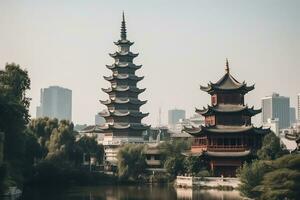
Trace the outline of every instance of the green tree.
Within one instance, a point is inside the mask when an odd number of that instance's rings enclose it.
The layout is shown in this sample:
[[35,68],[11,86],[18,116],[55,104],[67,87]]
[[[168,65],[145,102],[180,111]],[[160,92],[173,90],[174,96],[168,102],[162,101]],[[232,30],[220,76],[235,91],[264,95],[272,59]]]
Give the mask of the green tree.
[[68,121],[64,120],[61,120],[59,124],[58,128],[54,128],[50,136],[50,137],[49,141],[47,145],[48,149],[48,153],[46,157],[46,159],[57,159],[57,158],[65,160],[70,161],[71,155],[72,155],[75,142],[75,133],[73,129],[73,124]]
[[4,141],[2,141],[3,147],[3,161],[0,167],[0,172],[1,176],[0,180],[1,190],[4,191],[6,186],[15,185],[22,185],[24,170],[28,168],[25,156],[26,140],[27,135],[24,132],[29,121],[29,111],[28,111],[30,99],[26,96],[26,92],[30,87],[30,80],[28,76],[28,72],[26,70],[22,70],[19,65],[13,64],[6,64],[5,69],[0,71],[0,132],[4,132]]
[[164,163],[164,167],[169,174],[174,177],[179,174],[183,174],[184,172],[184,157],[182,156],[177,156],[179,157],[171,156],[173,157],[169,157]]
[[37,137],[39,142],[42,147],[46,147],[46,142],[49,141],[51,135],[53,130],[59,127],[59,123],[58,119],[55,118],[53,119],[46,117],[45,117],[43,118],[32,119],[29,124],[28,127],[36,136]]
[[241,183],[239,190],[246,196],[252,198],[256,198],[260,196],[261,192],[259,186],[261,183],[266,172],[270,171],[271,168],[272,167],[265,162],[260,160],[255,160],[251,163],[244,163],[244,164],[241,169],[238,170],[238,175],[240,179]]
[[197,174],[202,170],[206,169],[206,165],[202,159],[197,156],[198,157],[194,156],[187,156],[189,157],[185,157],[184,162],[184,168],[186,173],[195,175],[196,174]]
[[190,149],[190,143],[189,141],[181,140],[176,140],[174,141],[161,143],[158,148],[159,148],[162,156],[162,162],[164,167],[169,174],[173,177],[174,177],[179,174],[181,174],[185,172],[184,163],[184,157],[182,153]]
[[99,163],[101,163],[103,159],[104,151],[103,145],[99,145],[96,140],[96,137],[93,137],[83,136],[76,142],[75,147],[76,155],[74,156],[74,160],[75,160],[77,164],[82,162],[83,154],[85,154],[89,156],[96,156],[97,159]]
[[271,132],[265,136],[263,140],[262,148],[257,152],[258,158],[261,160],[273,160],[287,153],[282,149],[282,148],[280,144],[280,139],[272,132]]
[[296,200],[300,195],[300,154],[291,154],[289,155],[285,155],[275,160],[270,161],[262,160],[256,160],[250,164],[245,163],[239,171],[239,176],[241,181],[240,190],[244,195],[251,198],[267,200],[280,200],[286,198],[292,200]]
[[22,158],[23,148],[22,134],[26,127],[26,125],[29,121],[29,111],[28,111],[30,99],[26,97],[26,90],[30,89],[30,80],[28,76],[28,72],[26,70],[22,70],[19,65],[13,63],[5,65],[5,70],[0,70],[0,131],[3,131],[5,134],[4,151],[4,160],[13,160]]
[[118,163],[118,173],[119,177],[123,179],[136,180],[142,175],[145,173],[145,170],[147,166],[146,162],[145,149],[145,145],[137,144],[127,144],[120,149],[117,155]]
[[167,160],[170,157],[181,157],[183,152],[184,152],[190,149],[190,142],[183,140],[174,140],[176,141],[165,142],[161,143],[158,147],[160,150],[162,157],[163,162]]
[[295,200],[300,197],[300,154],[292,154],[291,155],[287,155],[275,160],[272,164],[273,170],[269,172],[264,175],[263,180],[260,187],[262,192],[261,199],[266,200],[272,199],[276,200],[287,199]]

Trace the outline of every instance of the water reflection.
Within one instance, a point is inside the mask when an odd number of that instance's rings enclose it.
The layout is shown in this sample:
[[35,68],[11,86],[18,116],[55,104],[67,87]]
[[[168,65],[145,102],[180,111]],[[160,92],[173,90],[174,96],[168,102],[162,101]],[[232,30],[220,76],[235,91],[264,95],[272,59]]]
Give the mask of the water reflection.
[[176,188],[177,198],[177,199],[184,200],[238,200],[242,199],[238,191],[234,190],[232,191],[228,191],[210,190],[206,190],[192,189]]
[[41,190],[42,189],[37,190],[37,189],[25,191],[22,199],[25,200],[89,200],[148,200],[152,199],[159,200],[173,199],[184,200],[238,200],[242,199],[238,192],[239,191],[228,191],[206,190],[197,190],[178,188],[176,189],[172,186],[163,185],[165,186],[109,186],[87,187],[75,187],[68,190],[51,190],[47,189]]

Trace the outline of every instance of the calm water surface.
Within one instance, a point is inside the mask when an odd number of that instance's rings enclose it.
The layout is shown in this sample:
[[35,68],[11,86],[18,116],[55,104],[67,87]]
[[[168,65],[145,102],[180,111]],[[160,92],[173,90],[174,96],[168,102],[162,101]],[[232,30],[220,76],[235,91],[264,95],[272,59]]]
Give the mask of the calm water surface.
[[176,199],[183,200],[236,200],[241,200],[242,198],[237,191],[228,191],[206,190],[201,190],[183,189],[181,188],[177,189],[172,186],[168,186],[164,185],[165,186],[108,186],[86,187],[77,187],[71,188],[67,190],[31,190],[25,191],[21,200],[151,200],[172,200]]

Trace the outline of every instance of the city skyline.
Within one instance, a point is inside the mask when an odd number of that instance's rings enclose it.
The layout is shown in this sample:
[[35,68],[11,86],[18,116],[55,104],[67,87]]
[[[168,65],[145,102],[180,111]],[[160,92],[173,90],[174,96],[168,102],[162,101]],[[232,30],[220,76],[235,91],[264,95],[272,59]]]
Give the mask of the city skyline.
[[[260,99],[265,96],[276,92],[291,98],[291,106],[296,108],[296,98],[299,91],[299,83],[298,74],[300,74],[298,55],[300,51],[300,42],[297,36],[300,32],[299,23],[300,15],[297,11],[300,2],[292,1],[287,5],[278,1],[256,1],[250,5],[246,1],[238,2],[232,5],[224,1],[212,2],[203,1],[199,2],[193,1],[189,4],[183,4],[176,2],[172,4],[160,3],[156,11],[148,10],[142,6],[158,5],[157,1],[142,4],[137,2],[107,3],[91,1],[89,3],[77,2],[65,1],[61,3],[55,3],[48,1],[33,4],[33,0],[17,4],[16,1],[1,1],[0,6],[0,21],[5,31],[0,33],[0,68],[4,68],[5,62],[14,62],[28,69],[32,83],[29,95],[32,99],[30,110],[31,115],[35,116],[35,109],[39,101],[39,89],[54,85],[60,85],[73,90],[73,122],[81,124],[85,123],[92,124],[94,120],[94,113],[101,111],[104,107],[99,104],[99,100],[108,98],[99,90],[109,85],[101,78],[109,72],[104,65],[112,63],[106,54],[115,50],[112,41],[117,41],[119,34],[119,25],[122,10],[125,10],[128,30],[128,38],[136,43],[133,51],[141,53],[136,64],[143,64],[143,71],[139,74],[146,77],[139,87],[147,87],[146,92],[140,97],[148,101],[141,111],[151,113],[143,122],[156,125],[158,117],[158,109],[162,108],[163,125],[167,120],[167,110],[177,107],[187,110],[187,116],[191,116],[194,112],[194,107],[204,105],[208,101],[208,97],[200,92],[199,85],[204,84],[210,80],[215,81],[224,72],[225,64],[225,58],[228,57],[233,75],[240,77],[240,81],[247,80],[249,84],[256,84],[255,91],[247,97],[247,102],[257,108],[261,107]],[[256,121],[260,121],[262,116],[258,116]],[[181,8],[180,14],[176,11]],[[161,15],[156,16],[157,11]]]

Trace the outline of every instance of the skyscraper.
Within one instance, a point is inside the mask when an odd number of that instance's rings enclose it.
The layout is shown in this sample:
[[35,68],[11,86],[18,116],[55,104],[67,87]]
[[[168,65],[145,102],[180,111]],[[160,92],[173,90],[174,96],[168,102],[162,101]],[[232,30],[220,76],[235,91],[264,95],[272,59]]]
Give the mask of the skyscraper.
[[297,105],[298,103],[297,107],[298,105],[297,112],[297,116],[298,114],[297,120],[300,121],[300,92],[297,96]]
[[296,108],[294,107],[290,107],[290,123],[291,125],[295,123],[296,123]]
[[37,107],[36,113],[36,117],[45,117],[56,118],[60,120],[64,119],[72,121],[72,91],[69,89],[64,88],[57,86],[50,86],[49,88],[45,88],[41,89],[40,100],[40,106]]
[[267,123],[269,118],[272,119],[278,118],[279,122],[279,129],[281,129],[286,128],[290,126],[290,98],[288,97],[281,96],[277,93],[273,93],[271,96],[267,96],[263,98],[262,99],[262,120],[263,124]]
[[170,128],[173,128],[174,127],[176,123],[178,123],[180,119],[185,119],[186,112],[184,111],[186,110],[176,109],[171,109],[173,110],[169,110],[168,113],[168,124]]

